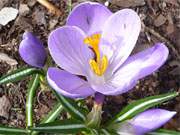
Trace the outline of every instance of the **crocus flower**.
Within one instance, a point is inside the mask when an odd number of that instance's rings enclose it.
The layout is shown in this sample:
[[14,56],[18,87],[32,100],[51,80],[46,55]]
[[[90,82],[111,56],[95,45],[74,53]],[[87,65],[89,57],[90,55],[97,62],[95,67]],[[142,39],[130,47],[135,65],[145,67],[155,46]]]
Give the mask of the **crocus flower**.
[[104,6],[100,4],[92,2],[86,2],[76,6],[67,19],[67,25],[56,29],[49,35],[48,46],[50,53],[56,64],[65,70],[63,70],[56,68],[48,68],[47,79],[51,87],[61,94],[73,98],[84,98],[97,92],[106,95],[114,95],[121,94],[128,91],[134,87],[138,80],[152,73],[160,67],[166,60],[168,56],[168,48],[162,43],[158,43],[148,49],[133,55],[129,56],[133,49],[137,41],[141,26],[141,22],[139,17],[136,12],[130,9],[123,9],[113,14]]
[[46,58],[47,57],[45,49],[41,41],[35,36],[30,32],[25,32],[23,35],[23,39],[20,44],[19,49],[19,51],[20,55],[25,62],[31,66],[39,68],[42,68],[44,66]]
[[177,112],[171,111],[170,111],[162,109],[151,109],[141,113],[130,120],[121,125],[121,126],[118,131],[120,133],[125,133],[131,135],[144,135],[144,134],[159,128],[169,121],[176,113]]

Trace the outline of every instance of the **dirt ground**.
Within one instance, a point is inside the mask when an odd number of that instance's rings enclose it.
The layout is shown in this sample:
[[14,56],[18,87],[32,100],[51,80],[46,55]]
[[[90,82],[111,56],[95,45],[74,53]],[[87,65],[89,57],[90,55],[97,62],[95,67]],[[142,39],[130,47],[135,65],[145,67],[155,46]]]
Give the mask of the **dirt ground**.
[[[171,91],[180,91],[180,25],[180,0],[125,0],[110,0],[109,8],[114,12],[124,8],[132,8],[138,13],[142,21],[142,29],[134,52],[137,52],[151,46],[157,42],[165,42],[170,51],[169,57],[166,63],[155,73],[140,81],[135,88],[128,93],[118,96],[108,97],[105,99],[104,112],[104,116],[110,117],[118,112],[126,105],[134,100],[153,95],[164,93]],[[0,25],[0,52],[8,55],[14,63],[14,64],[0,58],[0,76],[20,67],[26,66],[18,54],[18,47],[24,31],[32,31],[43,41],[45,46],[47,46],[47,42],[48,34],[54,29],[60,26],[64,25],[68,12],[68,8],[66,0],[48,0],[54,5],[63,13],[59,16],[54,15],[48,11],[49,10],[34,0],[1,0],[0,5],[0,10],[4,7],[12,7],[18,9],[19,13],[17,17],[6,25],[4,26]],[[28,80],[19,81],[21,82],[0,86],[0,104],[5,104],[5,107],[0,107],[0,123],[7,125],[21,127],[25,127],[25,101],[27,84]],[[43,91],[39,90],[37,93],[37,99],[34,107],[35,117],[35,121],[39,122],[42,117],[52,108],[56,101],[55,98],[50,91]],[[177,114],[169,123],[164,126],[164,128],[171,129],[180,130],[180,97],[178,97],[162,105],[158,106],[158,108],[162,108],[177,112]],[[85,0],[73,0],[73,6]],[[98,2],[105,3],[105,0],[98,0]],[[87,100],[87,104],[91,104],[91,100]],[[5,100],[1,100],[2,97]]]

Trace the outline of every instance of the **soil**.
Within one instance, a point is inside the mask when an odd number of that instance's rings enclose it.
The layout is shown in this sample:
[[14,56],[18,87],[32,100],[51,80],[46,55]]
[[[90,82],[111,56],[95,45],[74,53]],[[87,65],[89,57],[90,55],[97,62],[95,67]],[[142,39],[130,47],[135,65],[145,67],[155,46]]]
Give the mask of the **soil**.
[[[180,91],[180,19],[180,0],[140,0],[141,2],[137,2],[129,0],[129,3],[123,4],[121,0],[112,0],[112,3],[109,4],[109,8],[114,12],[124,8],[132,8],[140,15],[142,22],[142,29],[134,52],[137,52],[146,48],[153,46],[154,43],[159,42],[164,42],[170,50],[170,53],[167,61],[158,71],[142,80],[128,93],[117,96],[110,96],[105,98],[104,112],[104,116],[111,117],[122,109],[124,106],[133,101],[139,99],[149,96],[164,93],[171,91]],[[19,10],[19,13],[15,20],[13,20],[5,26],[0,26],[0,52],[6,54],[19,63],[15,65],[12,65],[2,60],[0,62],[0,76],[5,74],[13,70],[27,65],[23,62],[18,53],[18,47],[24,31],[32,31],[42,40],[45,46],[47,46],[48,33],[54,29],[65,24],[68,13],[68,8],[66,0],[48,0],[54,5],[63,13],[59,17],[49,12],[47,8],[40,4],[35,0],[3,0],[0,4],[0,10],[4,7],[13,7]],[[25,101],[28,79],[15,83],[11,83],[7,85],[0,85],[0,95],[1,97],[5,96],[10,101],[11,105],[9,112],[9,116],[2,116],[0,119],[0,123],[11,126],[21,127],[25,127]],[[35,115],[34,120],[38,123],[43,116],[48,113],[56,102],[55,98],[51,92],[38,90],[37,92],[36,101],[34,108]],[[176,130],[180,131],[180,96],[157,107],[162,108],[177,112],[177,115],[168,123],[163,128]],[[85,0],[73,0],[73,6]],[[105,3],[105,0],[98,0],[98,2]],[[91,104],[91,100],[87,100],[88,104]]]

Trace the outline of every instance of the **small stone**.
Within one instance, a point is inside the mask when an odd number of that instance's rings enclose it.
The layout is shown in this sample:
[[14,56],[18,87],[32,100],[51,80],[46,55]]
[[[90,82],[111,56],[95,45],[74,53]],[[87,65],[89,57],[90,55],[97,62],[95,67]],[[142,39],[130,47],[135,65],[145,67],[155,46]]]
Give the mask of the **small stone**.
[[45,13],[43,12],[44,11],[36,10],[33,15],[34,15],[34,18],[37,23],[37,24],[41,25],[43,25],[41,24],[46,25]]
[[56,19],[52,19],[51,21],[50,19],[49,26],[49,30],[55,29],[54,28],[58,22],[58,20]]
[[28,6],[33,7],[36,3],[38,1],[34,0],[28,0],[28,4],[27,2]]
[[0,53],[0,61],[6,62],[8,64],[12,66],[17,65],[18,64],[16,60],[11,58],[6,54],[4,53]]
[[18,13],[18,10],[14,8],[10,7],[4,7],[0,12],[0,24],[4,26],[9,23],[9,22],[13,20],[17,17]]
[[29,12],[30,10],[28,6],[26,5],[28,4],[20,4],[19,9],[19,14],[23,16],[26,16]]

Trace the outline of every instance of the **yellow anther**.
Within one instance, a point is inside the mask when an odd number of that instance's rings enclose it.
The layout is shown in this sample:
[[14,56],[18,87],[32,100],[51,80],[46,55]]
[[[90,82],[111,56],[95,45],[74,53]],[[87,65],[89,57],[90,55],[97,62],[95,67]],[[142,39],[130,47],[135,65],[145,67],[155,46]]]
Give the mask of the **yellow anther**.
[[100,76],[103,75],[106,70],[108,66],[108,60],[106,56],[103,56],[102,60],[100,64],[98,63],[93,59],[92,58],[89,62],[91,68],[96,74]]
[[95,60],[91,59],[89,62],[91,68],[97,75],[101,75],[101,72],[97,63]]
[[84,43],[89,45],[93,50],[96,56],[96,60],[92,59],[89,62],[91,68],[96,74],[100,76],[103,75],[107,68],[108,64],[108,60],[106,56],[103,56],[101,61],[101,58],[99,48],[99,44],[101,36],[101,34],[95,34],[91,36],[84,39]]
[[102,58],[101,67],[101,72],[103,75],[106,70],[108,66],[108,61],[107,56],[103,56]]

